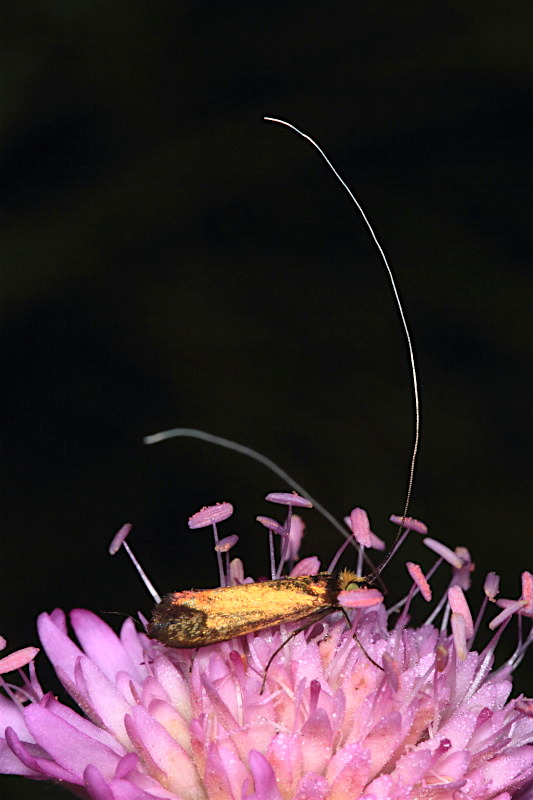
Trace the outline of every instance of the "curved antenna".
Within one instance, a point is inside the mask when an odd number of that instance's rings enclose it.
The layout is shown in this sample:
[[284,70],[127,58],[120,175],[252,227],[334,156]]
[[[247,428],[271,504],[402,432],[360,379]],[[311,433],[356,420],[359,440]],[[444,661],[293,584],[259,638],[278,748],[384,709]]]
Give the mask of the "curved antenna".
[[389,280],[400,316],[408,350],[411,372],[414,402],[415,417],[414,424],[414,439],[410,463],[408,483],[404,508],[401,524],[391,549],[379,566],[367,578],[370,583],[384,568],[389,562],[396,550],[396,546],[403,532],[403,528],[408,512],[413,485],[415,468],[419,445],[420,431],[420,409],[418,381],[413,348],[410,334],[402,304],[393,274],[385,253],[363,208],[348,185],[341,176],[321,147],[307,134],[300,130],[291,123],[285,120],[269,117],[264,117],[265,121],[279,124],[290,129],[306,140],[315,148],[331,170],[356,207],[368,229],[387,272]]

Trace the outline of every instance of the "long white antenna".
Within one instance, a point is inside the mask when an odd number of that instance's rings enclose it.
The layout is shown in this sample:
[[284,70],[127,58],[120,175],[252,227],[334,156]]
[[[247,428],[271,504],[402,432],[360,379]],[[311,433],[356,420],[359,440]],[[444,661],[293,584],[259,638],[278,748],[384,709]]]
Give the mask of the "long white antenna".
[[290,129],[310,143],[319,153],[349,196],[350,200],[354,203],[369,231],[387,272],[397,307],[399,311],[408,350],[412,379],[415,415],[414,428],[414,439],[410,463],[408,484],[402,522],[394,543],[392,549],[379,566],[379,573],[386,566],[395,550],[395,546],[403,531],[403,524],[408,513],[412,490],[420,435],[420,406],[417,373],[415,363],[413,346],[403,307],[392,271],[383,248],[378,239],[366,214],[361,205],[350,188],[341,176],[321,147],[307,134],[298,129],[290,122],[276,118],[264,117],[264,121],[277,123]]

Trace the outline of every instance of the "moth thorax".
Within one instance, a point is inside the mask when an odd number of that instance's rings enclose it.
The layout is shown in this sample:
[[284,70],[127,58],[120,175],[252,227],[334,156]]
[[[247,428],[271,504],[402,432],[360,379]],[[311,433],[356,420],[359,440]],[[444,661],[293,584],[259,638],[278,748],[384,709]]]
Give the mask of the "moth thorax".
[[366,578],[358,576],[355,572],[344,568],[339,574],[339,591],[357,590],[369,586]]

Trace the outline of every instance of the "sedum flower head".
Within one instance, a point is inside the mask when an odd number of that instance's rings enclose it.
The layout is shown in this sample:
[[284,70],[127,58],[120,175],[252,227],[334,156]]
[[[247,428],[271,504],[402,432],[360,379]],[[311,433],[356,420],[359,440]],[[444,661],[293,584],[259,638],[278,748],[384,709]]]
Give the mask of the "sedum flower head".
[[[504,625],[517,616],[526,621],[531,612],[531,573],[525,573],[520,601],[501,601],[503,610],[491,643],[480,653],[472,648],[480,618],[473,623],[465,597],[472,565],[465,550],[453,553],[449,592],[436,601],[430,620],[418,628],[408,624],[408,611],[416,593],[429,600],[427,579],[415,565],[408,566],[414,583],[408,597],[395,607],[400,613],[393,625],[384,604],[354,610],[357,641],[338,612],[292,637],[274,658],[264,678],[269,659],[299,623],[272,628],[196,650],[168,648],[137,630],[132,620],[126,620],[119,635],[91,611],[77,609],[70,614],[71,635],[63,612],[41,613],[37,624],[41,643],[60,680],[79,710],[68,707],[40,687],[34,666],[36,648],[27,648],[0,660],[0,673],[5,673],[4,694],[0,699],[0,772],[59,782],[78,796],[106,800],[363,800],[506,800],[533,797],[533,703],[524,698],[510,699],[512,669],[522,657],[531,635],[521,642],[505,667],[493,670],[493,652]],[[497,581],[492,573],[487,577],[482,613],[497,594]],[[234,583],[246,580],[235,563],[223,579]],[[317,559],[305,559],[307,574],[318,571]],[[7,674],[18,668],[23,679],[15,685]],[[444,559],[447,550],[428,540]],[[297,563],[292,572],[302,575]]]

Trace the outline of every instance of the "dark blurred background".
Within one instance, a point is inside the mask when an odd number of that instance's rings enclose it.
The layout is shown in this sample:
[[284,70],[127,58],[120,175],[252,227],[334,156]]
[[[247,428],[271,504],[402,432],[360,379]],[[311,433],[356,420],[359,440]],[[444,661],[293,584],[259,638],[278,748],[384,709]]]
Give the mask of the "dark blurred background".
[[[33,644],[38,611],[79,606],[125,614],[150,610],[151,601],[122,554],[111,560],[107,543],[124,520],[135,523],[131,542],[160,591],[214,585],[218,580],[208,532],[187,532],[186,518],[204,504],[230,499],[237,511],[221,532],[241,534],[238,550],[252,575],[267,573],[266,541],[254,515],[276,512],[262,500],[268,491],[288,488],[266,470],[231,453],[185,439],[145,448],[142,436],[174,426],[194,426],[242,442],[276,460],[339,518],[357,504],[368,509],[376,534],[392,539],[388,514],[402,512],[413,433],[412,390],[402,329],[383,267],[357,214],[312,148],[287,130],[260,122],[264,114],[288,118],[320,141],[361,199],[390,255],[414,338],[422,392],[422,438],[411,512],[428,523],[433,536],[472,550],[478,588],[487,570],[501,571],[503,595],[518,596],[520,572],[531,559],[530,372],[531,368],[530,175],[527,171],[531,132],[532,3],[454,2],[323,3],[313,2],[4,2],[3,6],[1,205],[3,428],[3,533],[0,628],[12,647]],[[316,513],[308,512],[303,556],[317,551],[326,565],[341,539]],[[11,797],[60,797],[62,792],[5,778]],[[405,589],[404,568],[400,559],[384,575],[392,597]],[[415,540],[404,553],[428,566],[433,559]],[[514,633],[503,646],[502,657],[513,649]],[[525,689],[528,676],[523,666],[517,682]]]

